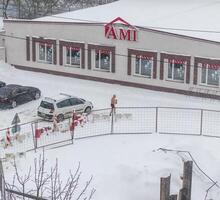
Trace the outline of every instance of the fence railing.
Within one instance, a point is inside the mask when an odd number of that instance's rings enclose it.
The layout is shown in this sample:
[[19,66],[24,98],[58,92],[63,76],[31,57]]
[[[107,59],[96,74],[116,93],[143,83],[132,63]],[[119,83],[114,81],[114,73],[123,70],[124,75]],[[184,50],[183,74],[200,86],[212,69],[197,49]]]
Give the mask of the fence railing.
[[[20,129],[19,133],[11,134],[11,143],[7,143],[6,138],[6,129],[0,130],[0,152],[3,153],[2,158],[6,154],[11,154],[20,153],[52,145],[55,147],[63,142],[63,145],[72,143],[73,139],[77,139],[96,136],[115,134],[150,134],[154,133],[165,134],[176,134],[202,136],[207,136],[220,138],[220,111],[203,109],[168,107],[121,107],[116,109],[116,113],[110,116],[110,109],[105,109],[95,110],[76,124],[74,131],[70,129],[71,123],[71,119],[67,119],[59,123],[59,131],[52,131],[53,127],[52,122],[50,122],[39,120],[19,125]],[[10,132],[14,127],[9,127]]]

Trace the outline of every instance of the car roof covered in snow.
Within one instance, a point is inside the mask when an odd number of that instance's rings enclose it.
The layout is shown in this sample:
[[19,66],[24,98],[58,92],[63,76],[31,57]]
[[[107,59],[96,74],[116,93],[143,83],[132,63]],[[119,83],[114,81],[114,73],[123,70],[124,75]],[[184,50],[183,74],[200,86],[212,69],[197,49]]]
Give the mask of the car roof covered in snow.
[[52,97],[44,97],[43,101],[44,99],[44,101],[53,102],[57,102],[70,98],[74,98],[75,96],[69,94],[61,93],[57,95]]

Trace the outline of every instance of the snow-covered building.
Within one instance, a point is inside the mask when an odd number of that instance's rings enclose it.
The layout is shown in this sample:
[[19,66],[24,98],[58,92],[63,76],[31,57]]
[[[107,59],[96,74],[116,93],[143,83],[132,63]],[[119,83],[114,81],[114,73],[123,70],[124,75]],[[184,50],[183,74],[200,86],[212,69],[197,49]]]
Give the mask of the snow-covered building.
[[220,5],[213,0],[189,0],[185,1],[179,0],[147,0],[121,0],[114,3],[67,13],[30,20],[4,20],[4,27],[6,32],[5,43],[7,54],[7,62],[21,69],[57,74],[67,76],[119,84],[162,91],[173,92],[184,94],[216,98],[220,98],[220,80],[219,76],[220,60],[220,26],[218,22]]

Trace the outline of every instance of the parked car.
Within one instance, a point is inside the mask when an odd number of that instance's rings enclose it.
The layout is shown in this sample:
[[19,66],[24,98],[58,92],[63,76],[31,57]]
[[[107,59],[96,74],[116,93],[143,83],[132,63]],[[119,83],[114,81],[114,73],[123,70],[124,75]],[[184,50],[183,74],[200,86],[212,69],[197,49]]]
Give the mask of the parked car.
[[76,113],[90,113],[93,107],[93,104],[89,101],[87,101],[81,98],[66,94],[65,94],[62,93],[57,96],[52,98],[46,97],[42,100],[39,107],[38,108],[38,112],[37,114],[38,116],[47,120],[51,120],[55,114],[57,117],[58,121],[62,121],[65,119],[63,118],[71,117],[74,109]]
[[0,81],[0,88],[5,86],[7,84],[4,82]]
[[41,92],[38,88],[26,86],[17,85],[13,84],[9,84],[4,87],[0,88],[0,107],[7,108],[13,108],[17,106],[18,105],[40,98],[41,94]]

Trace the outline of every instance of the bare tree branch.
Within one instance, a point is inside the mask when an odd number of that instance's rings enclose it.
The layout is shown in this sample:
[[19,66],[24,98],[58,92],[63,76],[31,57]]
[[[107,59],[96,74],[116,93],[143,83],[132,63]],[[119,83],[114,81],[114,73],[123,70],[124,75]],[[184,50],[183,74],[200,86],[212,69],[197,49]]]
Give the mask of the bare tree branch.
[[[80,162],[77,167],[73,172],[69,169],[69,175],[66,181],[63,181],[59,173],[58,164],[57,158],[55,165],[48,171],[46,171],[46,165],[47,161],[45,158],[44,151],[42,152],[44,153],[37,158],[34,159],[34,168],[33,177],[31,180],[31,166],[29,169],[27,175],[21,175],[18,170],[17,163],[16,165],[15,159],[13,165],[15,172],[12,183],[11,184],[7,183],[7,187],[11,191],[15,191],[14,194],[10,193],[10,200],[16,200],[18,193],[25,194],[25,196],[21,197],[24,200],[29,195],[33,196],[34,195],[36,199],[45,199],[45,197],[52,200],[74,200],[72,199],[79,200],[91,200],[95,192],[94,187],[90,192],[86,192],[92,181],[93,177],[90,178],[80,190],[79,183],[82,173],[80,170]],[[26,187],[30,182],[34,183],[34,188],[26,192]],[[85,193],[89,193],[88,195]]]

